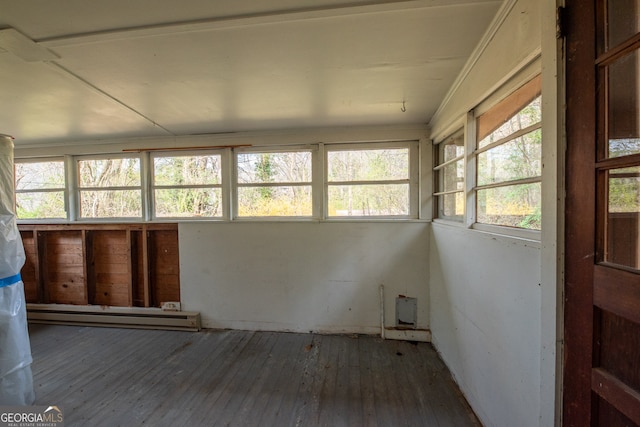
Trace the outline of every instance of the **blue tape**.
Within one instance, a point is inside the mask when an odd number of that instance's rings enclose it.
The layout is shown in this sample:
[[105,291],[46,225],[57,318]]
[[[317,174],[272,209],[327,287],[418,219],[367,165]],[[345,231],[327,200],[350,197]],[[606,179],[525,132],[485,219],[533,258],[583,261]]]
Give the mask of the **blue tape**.
[[0,288],[12,285],[21,281],[21,277],[20,273],[16,274],[16,275],[0,279]]

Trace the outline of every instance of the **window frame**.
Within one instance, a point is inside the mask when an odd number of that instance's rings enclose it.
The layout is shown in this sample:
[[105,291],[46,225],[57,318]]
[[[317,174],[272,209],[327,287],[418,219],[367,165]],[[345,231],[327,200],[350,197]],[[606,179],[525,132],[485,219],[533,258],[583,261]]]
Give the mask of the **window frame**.
[[69,221],[70,216],[69,193],[69,184],[68,165],[64,156],[57,156],[53,157],[15,158],[13,164],[57,162],[61,162],[63,165],[64,187],[59,187],[43,189],[18,189],[16,183],[17,176],[16,176],[14,167],[14,187],[16,195],[20,194],[39,193],[49,193],[62,192],[64,203],[65,217],[51,218],[19,218],[16,211],[16,219],[20,222],[29,222],[40,223],[44,222],[49,223],[57,223]]
[[[221,221],[228,220],[229,216],[229,193],[227,190],[227,175],[225,172],[228,168],[228,149],[204,149],[202,150],[179,150],[155,151],[149,154],[148,172],[149,180],[147,195],[149,199],[148,207],[149,212],[148,214],[150,221],[159,222],[190,221]],[[156,185],[155,180],[155,166],[154,159],[161,157],[172,157],[208,156],[215,155],[220,156],[220,184],[174,185]],[[157,210],[155,189],[207,189],[209,188],[220,188],[221,192],[221,215],[201,217],[193,216],[175,216],[169,217],[157,216]]]
[[[317,144],[311,145],[291,145],[269,146],[241,147],[233,149],[232,181],[232,220],[237,221],[254,221],[287,220],[295,221],[300,220],[308,220],[317,219],[317,207],[315,202],[316,198],[315,194],[316,188],[314,182],[316,175],[315,171],[316,167],[319,148]],[[292,153],[295,152],[309,152],[311,155],[311,180],[303,182],[244,183],[239,183],[238,178],[238,155],[246,153],[264,154],[269,153]],[[311,192],[311,215],[272,215],[258,216],[240,215],[239,206],[239,188],[254,188],[256,187],[272,188],[283,187],[309,187]]]
[[[467,210],[466,196],[467,170],[466,162],[467,156],[467,151],[465,133],[466,135],[464,124],[434,144],[434,161],[433,174],[434,190],[433,194],[435,202],[434,205],[434,219],[449,221],[456,223],[464,223]],[[446,166],[457,164],[459,161],[462,166],[462,188],[458,190],[444,190],[444,182],[443,173]],[[462,195],[463,206],[461,215],[444,215],[444,211],[441,207],[445,196],[459,193]],[[453,141],[460,138],[462,139],[462,154],[443,162],[443,147],[447,146],[447,141]]]
[[[480,139],[478,135],[478,123],[481,116],[490,112],[494,109],[509,103],[510,99],[516,103],[519,91],[528,86],[537,87],[535,97],[518,109],[515,114],[520,112],[536,99],[542,96],[541,77],[539,73],[528,78],[520,80],[520,84],[516,86],[503,98],[488,105],[486,102],[472,111],[468,115],[471,125],[472,132],[466,133],[471,140],[469,145],[473,159],[473,180],[472,185],[473,217],[470,222],[474,229],[532,239],[540,239],[541,229],[530,229],[490,223],[482,223],[477,221],[478,201],[478,192],[482,190],[535,183],[542,185],[542,169],[539,176],[503,181],[481,185],[477,184],[478,180],[479,166],[478,156],[495,148],[499,147],[537,130],[542,131],[542,119],[533,125],[527,126],[509,135],[479,148]],[[511,114],[507,120],[515,116]],[[541,139],[541,144],[545,143]]]
[[[431,178],[422,172],[430,170],[431,149],[424,151],[427,147],[420,135],[415,134],[406,138],[378,140],[373,139],[345,140],[334,138],[327,142],[291,143],[266,142],[260,145],[247,144],[193,147],[184,150],[168,148],[128,149],[118,152],[108,150],[92,153],[85,150],[77,154],[64,154],[32,157],[28,156],[15,157],[15,162],[62,161],[65,169],[65,187],[51,191],[64,191],[67,218],[45,219],[17,219],[19,223],[138,223],[207,221],[229,222],[240,221],[344,221],[423,220],[425,206],[420,204],[430,200]],[[389,148],[409,148],[409,178],[401,180],[387,180],[344,183],[349,184],[396,183],[400,181],[408,183],[408,215],[328,216],[328,190],[333,183],[327,181],[327,151],[379,150]],[[221,183],[204,186],[222,188],[223,215],[215,217],[158,217],[155,213],[155,188],[186,188],[194,186],[154,185],[154,158],[213,154],[220,155],[222,166]],[[282,182],[263,184],[238,184],[237,155],[244,152],[274,153],[304,151],[311,153],[311,176],[307,182]],[[238,189],[244,187],[266,186],[307,186],[311,193],[311,215],[299,216],[238,216]],[[81,217],[81,201],[86,192],[133,190],[140,199],[140,216],[118,217]],[[81,161],[117,160],[125,158],[139,163],[139,181],[133,176],[123,179],[124,183],[135,179],[136,185],[117,185],[105,187],[81,185],[79,173]],[[305,197],[305,213],[307,208]]]
[[[419,219],[419,141],[415,140],[403,140],[401,141],[346,143],[326,144],[324,148],[323,169],[323,218],[330,221],[335,220],[366,220],[370,221],[408,219],[415,220]],[[409,184],[409,211],[407,215],[359,215],[345,216],[329,215],[329,186],[334,185],[373,185],[399,184]],[[342,181],[330,182],[328,178],[328,170],[329,166],[328,157],[330,152],[341,151],[369,151],[402,148],[408,149],[409,172],[407,179],[360,181]]]
[[[146,177],[149,173],[148,156],[138,153],[126,152],[128,153],[117,153],[94,155],[87,155],[73,156],[73,169],[71,172],[74,178],[74,185],[73,192],[75,200],[71,203],[74,205],[75,221],[80,222],[143,222],[148,221],[149,203],[148,181]],[[85,187],[81,186],[79,162],[89,160],[107,160],[126,159],[139,159],[140,186],[119,186],[97,187]],[[140,216],[132,217],[82,217],[82,191],[124,191],[128,190],[138,190],[140,193],[140,201],[141,207]]]

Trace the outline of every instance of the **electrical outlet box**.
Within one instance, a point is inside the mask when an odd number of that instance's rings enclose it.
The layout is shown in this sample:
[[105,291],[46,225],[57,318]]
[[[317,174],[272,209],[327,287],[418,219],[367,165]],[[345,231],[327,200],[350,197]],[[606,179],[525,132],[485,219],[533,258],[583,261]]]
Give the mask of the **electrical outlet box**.
[[161,309],[164,311],[181,311],[181,303],[179,302],[163,302],[161,305]]
[[410,298],[402,296],[396,297],[396,327],[400,328],[415,329],[417,326],[417,298]]

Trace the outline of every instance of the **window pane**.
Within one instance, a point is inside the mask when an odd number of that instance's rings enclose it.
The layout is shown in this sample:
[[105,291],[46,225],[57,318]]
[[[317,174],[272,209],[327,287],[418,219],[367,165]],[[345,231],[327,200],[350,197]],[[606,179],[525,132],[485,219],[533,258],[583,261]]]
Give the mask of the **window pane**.
[[614,169],[609,172],[608,181],[609,185],[608,194],[608,211],[611,213],[621,213],[640,212],[640,167],[629,167],[631,168]]
[[63,190],[53,192],[40,192],[16,193],[16,203],[17,217],[20,219],[47,219],[66,218],[66,215]]
[[175,188],[171,189],[155,189],[155,213],[156,217],[218,217],[222,216],[222,192],[220,188],[206,189]]
[[[538,96],[516,114],[512,116],[485,137],[480,140],[477,147],[481,148],[507,137],[512,134],[520,130],[540,122],[541,120],[541,97]],[[480,126],[484,115],[479,118],[479,128]]]
[[464,155],[464,138],[462,134],[455,137],[449,138],[445,141],[439,144],[439,163],[441,164],[460,156]]
[[337,185],[328,187],[328,216],[376,216],[409,215],[409,184],[381,184],[379,185]]
[[478,180],[478,185],[483,185],[539,176],[541,175],[541,130],[538,129],[513,140],[478,154],[478,164],[477,168]]
[[137,186],[141,186],[140,169],[140,162],[138,158],[119,158],[115,159],[100,159],[82,160],[78,161],[79,182],[81,187],[114,187]]
[[445,191],[464,190],[464,165],[462,160],[453,163],[448,165],[439,170],[440,176],[440,187],[439,191]]
[[332,151],[328,152],[328,182],[365,181],[409,179],[409,148],[400,148],[398,149],[360,150],[346,151]]
[[607,10],[608,23],[607,28],[608,47],[612,48],[633,36],[640,31],[640,0],[609,0]]
[[141,190],[113,190],[111,191],[80,191],[81,207],[81,216],[84,218],[107,218],[130,217],[142,217],[141,200]]
[[478,223],[493,224],[514,227],[539,230],[541,225],[541,187],[540,183],[507,186],[481,190],[477,190],[477,219]]
[[312,216],[312,207],[311,186],[281,186],[261,187],[258,186],[254,187],[238,187],[238,212],[239,216]]
[[237,156],[237,163],[238,183],[248,184],[269,183],[294,183],[311,182],[312,178],[312,152],[299,152],[271,153],[239,153]]
[[608,210],[605,261],[638,269],[640,265],[639,224],[640,216],[640,167],[632,167],[610,170],[608,176]]
[[34,189],[44,189],[65,188],[65,170],[63,161],[48,161],[46,162],[24,163],[16,163],[15,168],[16,190]]
[[618,157],[633,154],[640,153],[640,98],[638,92],[640,85],[640,75],[639,71],[640,57],[638,50],[625,56],[608,67],[608,94],[609,99],[608,130],[608,151],[609,157]]
[[155,157],[153,161],[154,163],[154,185],[171,186],[180,186],[217,184],[221,183],[221,155],[204,155],[202,156],[185,156]]
[[465,203],[463,191],[458,193],[449,194],[438,196],[439,202],[439,217],[442,218],[462,220],[464,213],[464,207]]

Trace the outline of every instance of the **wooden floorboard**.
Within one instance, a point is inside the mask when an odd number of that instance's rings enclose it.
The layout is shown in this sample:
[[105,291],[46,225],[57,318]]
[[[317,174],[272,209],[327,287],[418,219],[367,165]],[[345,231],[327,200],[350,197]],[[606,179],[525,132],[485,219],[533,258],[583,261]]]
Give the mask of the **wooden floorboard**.
[[376,336],[299,334],[289,333],[205,330],[200,332],[164,331],[33,324],[30,329],[33,360],[32,368],[38,405],[57,405],[63,408],[66,426],[260,426],[479,426],[444,365],[430,344],[383,340]]

